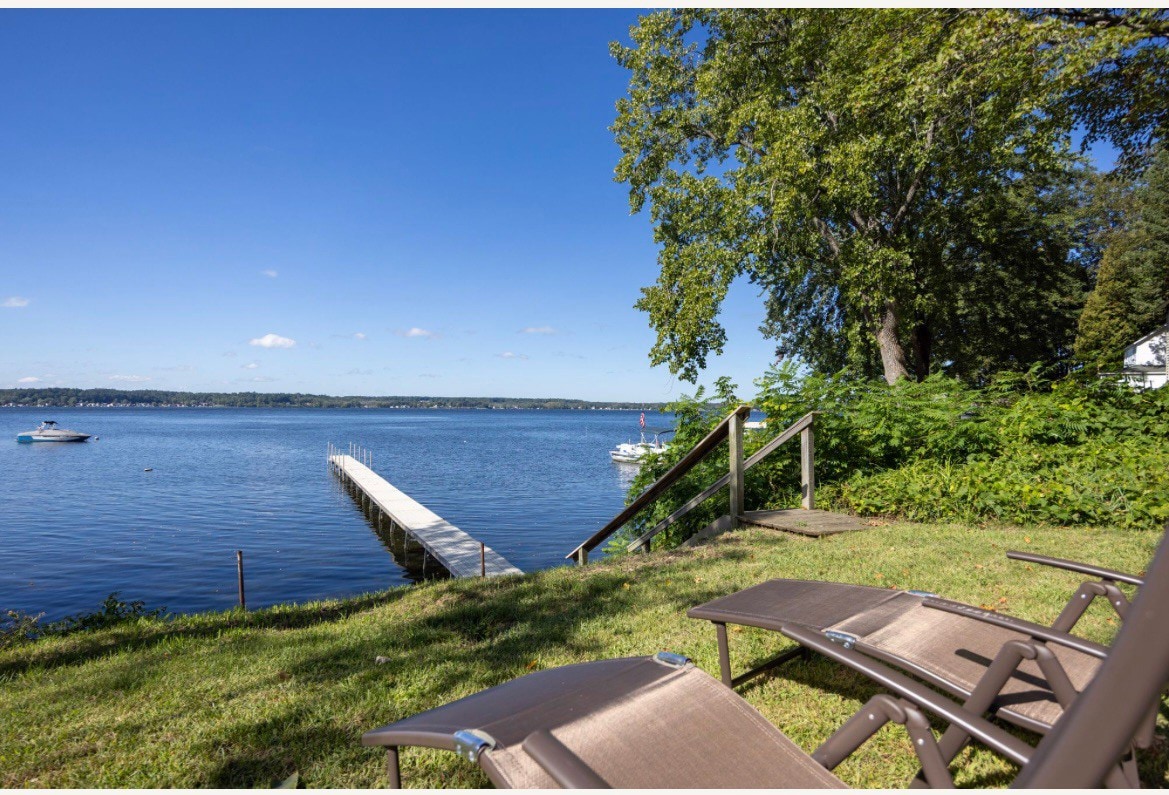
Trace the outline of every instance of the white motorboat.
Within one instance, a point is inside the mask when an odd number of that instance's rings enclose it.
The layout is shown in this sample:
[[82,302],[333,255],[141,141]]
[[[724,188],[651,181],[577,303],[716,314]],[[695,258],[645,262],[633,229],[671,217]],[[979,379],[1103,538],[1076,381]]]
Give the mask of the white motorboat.
[[663,452],[670,447],[660,440],[660,434],[672,432],[667,430],[653,432],[653,442],[646,441],[644,430],[641,434],[640,441],[636,443],[620,443],[613,450],[609,451],[610,456],[613,461],[619,463],[639,463],[646,455]]
[[80,442],[88,440],[92,435],[57,427],[57,423],[53,421],[43,421],[37,429],[20,433],[17,437],[17,441],[26,443],[37,442]]

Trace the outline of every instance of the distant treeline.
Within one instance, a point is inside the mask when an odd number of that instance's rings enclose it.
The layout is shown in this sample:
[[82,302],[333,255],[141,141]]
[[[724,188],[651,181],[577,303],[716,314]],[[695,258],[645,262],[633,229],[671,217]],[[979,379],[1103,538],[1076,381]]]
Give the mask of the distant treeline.
[[661,403],[602,402],[555,398],[449,397],[415,396],[334,396],[296,393],[260,393],[256,392],[212,393],[152,390],[81,389],[69,388],[0,389],[0,406],[55,407],[86,406],[153,406],[281,408],[287,407],[340,408],[449,408],[482,409],[626,409],[653,410],[661,407]]

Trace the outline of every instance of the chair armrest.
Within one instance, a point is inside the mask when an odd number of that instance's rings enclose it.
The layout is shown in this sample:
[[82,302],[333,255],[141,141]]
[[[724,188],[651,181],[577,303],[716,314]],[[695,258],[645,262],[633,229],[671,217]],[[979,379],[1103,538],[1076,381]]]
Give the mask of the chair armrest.
[[546,771],[562,789],[610,789],[609,784],[547,730],[538,730],[527,737],[522,744],[523,750]]
[[1066,570],[1104,579],[1140,586],[1144,586],[1144,579],[1140,577],[1089,564],[1020,551],[1007,551],[1006,556],[1010,559],[1024,561]]
[[1108,647],[1052,628],[995,612],[973,607],[962,603],[934,597],[923,599],[922,606],[964,616],[988,624],[1019,632],[1028,635],[1034,639],[1057,644],[1102,660],[1106,658],[1109,652]]
[[849,667],[908,701],[941,717],[952,725],[957,726],[990,748],[1018,764],[1025,765],[1034,749],[1016,737],[933,690],[884,664],[851,649],[846,649],[833,642],[816,630],[793,624],[781,627],[782,634],[819,654]]

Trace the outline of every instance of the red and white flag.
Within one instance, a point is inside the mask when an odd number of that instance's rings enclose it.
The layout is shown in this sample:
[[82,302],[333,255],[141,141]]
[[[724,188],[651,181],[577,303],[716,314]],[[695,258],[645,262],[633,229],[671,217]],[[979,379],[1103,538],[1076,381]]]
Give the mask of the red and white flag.
[[645,415],[643,411],[640,415],[639,424],[640,427],[643,428],[645,427]]

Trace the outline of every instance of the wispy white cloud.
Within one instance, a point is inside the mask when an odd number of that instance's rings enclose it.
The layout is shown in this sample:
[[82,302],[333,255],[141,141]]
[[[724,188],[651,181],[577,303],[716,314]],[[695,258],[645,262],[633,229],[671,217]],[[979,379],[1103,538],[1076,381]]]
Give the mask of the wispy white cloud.
[[429,339],[437,336],[436,332],[417,327],[413,327],[405,331],[399,330],[394,333],[398,335],[409,338],[420,338]]
[[265,269],[260,271],[261,275],[271,278],[277,278],[278,272],[274,269]]
[[528,356],[524,354],[518,354],[508,351],[496,355],[500,358],[510,360],[529,360]]
[[439,374],[429,373],[422,373],[417,377],[428,379],[439,379],[443,377]]
[[356,332],[352,335],[355,340],[365,340],[368,336],[362,332]]
[[192,372],[196,370],[195,366],[187,365],[175,365],[173,366],[157,366],[151,369],[156,371],[175,372]]
[[257,369],[261,366],[256,362],[250,362],[240,366],[244,369],[252,370]]
[[30,300],[26,298],[18,296],[12,296],[4,300],[0,306],[7,308],[22,308],[27,306],[30,304]]
[[233,358],[237,357],[237,353],[233,351],[227,351],[222,354],[225,357]]
[[30,376],[19,378],[16,383],[25,383],[23,384],[32,383],[36,383],[41,381],[40,377]]
[[555,328],[548,326],[541,326],[537,327],[528,327],[523,329],[518,333],[529,334],[550,335],[554,335],[558,333]]
[[278,348],[287,349],[292,347],[296,344],[295,340],[272,333],[268,333],[262,337],[250,340],[249,345],[267,348]]
[[110,375],[107,380],[120,382],[137,383],[146,382],[152,380],[151,377],[138,375]]
[[236,379],[235,383],[267,383],[276,381],[277,379],[265,376],[255,376],[255,377],[243,379]]
[[353,376],[372,375],[374,370],[368,369],[364,369],[354,368],[346,371],[345,375],[349,376]]

